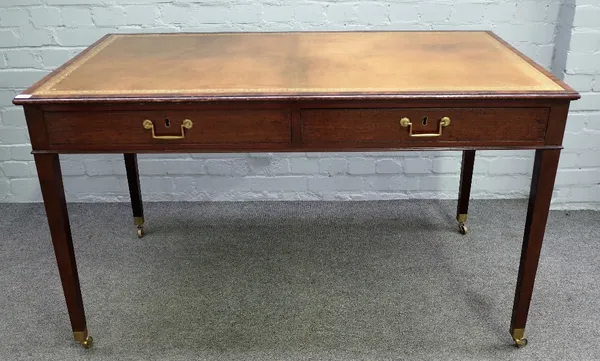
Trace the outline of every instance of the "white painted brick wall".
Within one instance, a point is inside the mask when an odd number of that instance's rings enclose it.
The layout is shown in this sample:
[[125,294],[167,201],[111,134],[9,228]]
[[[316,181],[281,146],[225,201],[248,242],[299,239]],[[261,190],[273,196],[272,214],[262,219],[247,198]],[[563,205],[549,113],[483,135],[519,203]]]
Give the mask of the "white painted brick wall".
[[564,79],[582,94],[581,100],[572,104],[564,142],[565,149],[561,158],[560,167],[556,182],[554,203],[555,207],[568,208],[599,208],[600,190],[600,37],[600,2],[595,0],[577,0],[566,64],[564,71]]
[[[37,201],[41,199],[22,110],[10,103],[16,94],[105,34],[111,32],[248,31],[327,30],[492,30],[549,70],[554,58],[566,58],[566,69],[552,69],[583,94],[583,99],[573,104],[555,193],[554,208],[600,208],[600,21],[600,0],[577,0],[574,19],[561,19],[561,10],[570,5],[558,0],[386,0],[363,1],[303,0],[229,0],[223,1],[143,0],[3,0],[0,5],[0,201],[9,202]],[[456,198],[460,168],[460,152],[373,152],[369,153],[305,153],[141,155],[139,163],[144,200],[241,200],[274,199],[346,200],[355,199]],[[71,155],[62,157],[67,196],[70,201],[127,201],[128,196],[122,155]],[[524,197],[528,192],[532,163],[532,152],[508,151],[478,152],[472,193],[475,198]],[[565,27],[572,34],[564,49],[555,42],[556,32]]]

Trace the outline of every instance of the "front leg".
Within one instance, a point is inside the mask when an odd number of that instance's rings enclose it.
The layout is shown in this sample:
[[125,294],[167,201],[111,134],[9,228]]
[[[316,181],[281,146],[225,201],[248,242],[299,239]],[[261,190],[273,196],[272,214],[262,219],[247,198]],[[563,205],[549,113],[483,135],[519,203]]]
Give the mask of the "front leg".
[[525,328],[534,285],[535,278],[551,201],[556,173],[557,171],[560,153],[559,148],[549,150],[536,150],[534,167],[530,192],[529,201],[519,269],[513,308],[510,332],[517,346],[524,346],[528,343],[525,334]]
[[57,154],[35,154],[34,156],[51,235],[53,245],[64,294],[66,302],[74,338],[86,348],[91,347],[92,339],[88,334],[84,309],[77,269],[64,191],[59,158]]

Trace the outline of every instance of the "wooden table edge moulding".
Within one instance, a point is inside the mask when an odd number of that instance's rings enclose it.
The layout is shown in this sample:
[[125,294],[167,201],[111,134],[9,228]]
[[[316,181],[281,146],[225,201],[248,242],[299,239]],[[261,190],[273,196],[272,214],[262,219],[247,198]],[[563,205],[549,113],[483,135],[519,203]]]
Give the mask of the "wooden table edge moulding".
[[60,167],[59,153],[122,153],[124,158],[137,236],[142,237],[144,219],[136,154],[140,153],[191,152],[264,152],[460,150],[463,154],[456,216],[461,234],[467,233],[466,222],[476,150],[533,149],[535,156],[525,228],[509,333],[517,346],[526,346],[525,329],[560,154],[570,101],[580,98],[578,93],[491,32],[344,32],[108,34],[12,100],[24,109],[53,244],[74,338],[86,348],[93,343],[87,328]]

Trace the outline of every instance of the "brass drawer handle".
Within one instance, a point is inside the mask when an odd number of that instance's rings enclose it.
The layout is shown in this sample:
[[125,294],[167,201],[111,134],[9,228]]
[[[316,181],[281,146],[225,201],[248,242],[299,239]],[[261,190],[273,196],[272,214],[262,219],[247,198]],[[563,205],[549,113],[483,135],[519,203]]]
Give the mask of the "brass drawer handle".
[[153,139],[174,140],[180,139],[184,139],[185,137],[185,129],[191,129],[193,125],[192,121],[188,119],[183,120],[182,124],[181,125],[181,135],[173,136],[157,136],[155,133],[153,122],[147,119],[143,121],[143,125],[144,129],[148,129],[151,130],[152,136]]
[[413,129],[412,124],[409,118],[405,117],[400,120],[400,125],[403,127],[408,127],[409,129],[409,136],[412,137],[438,137],[442,135],[443,127],[449,126],[451,121],[450,117],[445,117],[441,118],[439,125],[439,128],[437,133],[431,133],[413,134]]

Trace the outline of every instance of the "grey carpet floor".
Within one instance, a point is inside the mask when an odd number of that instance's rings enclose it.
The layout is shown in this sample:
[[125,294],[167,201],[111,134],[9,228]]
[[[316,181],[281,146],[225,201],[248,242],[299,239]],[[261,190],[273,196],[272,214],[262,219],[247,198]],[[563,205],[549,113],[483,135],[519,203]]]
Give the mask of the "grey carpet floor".
[[90,333],[95,339],[94,347],[86,351],[73,342],[42,205],[38,204],[0,204],[0,360],[408,360],[600,360],[600,213],[588,211],[551,212],[527,329],[529,346],[521,350],[513,347],[508,331],[526,209],[525,201],[472,201],[469,217],[470,233],[465,237],[456,232],[453,201],[383,201],[373,202],[146,203],[146,237],[136,239],[128,204],[70,204],[71,221]]

